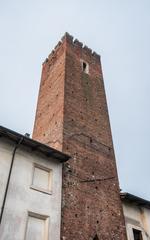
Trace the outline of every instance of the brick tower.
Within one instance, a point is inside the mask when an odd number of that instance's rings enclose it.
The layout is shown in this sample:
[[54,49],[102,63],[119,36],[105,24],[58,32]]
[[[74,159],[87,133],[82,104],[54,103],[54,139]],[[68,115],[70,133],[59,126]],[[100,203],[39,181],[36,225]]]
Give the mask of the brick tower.
[[110,126],[102,73],[100,58],[101,57],[77,40],[73,40],[73,37],[66,33],[62,39],[55,48],[43,64],[43,68],[33,135],[33,138],[64,152],[68,154],[72,157],[70,161],[64,164],[63,169],[62,204],[61,240],[92,240],[96,239],[103,240],[126,240],[125,228],[119,192],[119,187]]

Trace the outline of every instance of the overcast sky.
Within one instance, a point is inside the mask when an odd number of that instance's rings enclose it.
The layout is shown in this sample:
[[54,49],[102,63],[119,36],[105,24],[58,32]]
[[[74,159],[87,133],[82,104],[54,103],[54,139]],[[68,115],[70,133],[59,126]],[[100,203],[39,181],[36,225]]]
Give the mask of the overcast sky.
[[0,1],[0,106],[0,124],[11,129],[21,133],[32,132],[41,73],[41,65],[42,63],[65,32],[67,31],[101,55],[108,105],[115,149],[120,185],[123,190],[145,198],[150,199],[150,120],[150,10],[150,0],[58,0],[12,0]]

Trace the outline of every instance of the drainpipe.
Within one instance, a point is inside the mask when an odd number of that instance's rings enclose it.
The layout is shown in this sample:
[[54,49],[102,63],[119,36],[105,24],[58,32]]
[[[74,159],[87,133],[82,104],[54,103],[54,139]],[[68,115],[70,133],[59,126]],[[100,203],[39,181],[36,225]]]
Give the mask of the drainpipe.
[[9,184],[10,182],[11,175],[14,162],[15,155],[16,151],[17,150],[19,146],[22,142],[24,138],[25,137],[21,137],[21,138],[17,144],[16,145],[13,151],[12,156],[11,163],[9,171],[9,173],[6,186],[4,197],[2,206],[1,210],[0,219],[0,224],[1,224],[3,216],[3,214],[4,210],[7,197]]

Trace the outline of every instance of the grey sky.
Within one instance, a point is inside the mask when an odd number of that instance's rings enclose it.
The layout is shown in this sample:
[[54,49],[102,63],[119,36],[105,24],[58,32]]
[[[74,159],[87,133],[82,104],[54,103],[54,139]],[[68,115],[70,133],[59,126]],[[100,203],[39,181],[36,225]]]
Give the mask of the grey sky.
[[139,196],[150,199],[150,143],[150,95],[149,97],[150,88],[150,0],[81,0],[72,1],[70,0],[34,0],[30,1],[16,0],[0,0],[0,81],[1,85],[0,92],[0,125],[10,128],[21,133],[32,132],[41,72],[41,64],[65,32],[67,31],[101,55],[108,104],[116,156],[121,188]]

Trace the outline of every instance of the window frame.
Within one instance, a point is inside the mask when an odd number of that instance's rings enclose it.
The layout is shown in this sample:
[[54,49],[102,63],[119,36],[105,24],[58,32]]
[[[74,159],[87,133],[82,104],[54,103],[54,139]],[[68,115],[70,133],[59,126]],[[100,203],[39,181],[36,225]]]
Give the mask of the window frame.
[[143,240],[144,238],[143,237],[142,230],[138,229],[135,227],[133,227],[132,230],[133,235],[133,239],[136,240],[135,238],[134,231],[137,232],[135,231],[139,232],[140,236],[140,239],[138,240]]
[[45,221],[44,224],[44,230],[45,228],[44,235],[45,233],[44,238],[44,240],[48,240],[49,238],[49,231],[50,217],[49,215],[45,215],[38,213],[30,211],[28,211],[27,214],[26,226],[25,230],[25,234],[24,239],[26,240],[27,236],[27,232],[28,228],[29,218],[31,217],[36,219],[36,218],[40,220],[44,220]]
[[[53,170],[37,163],[33,163],[32,179],[31,182],[30,189],[34,190],[47,194],[51,195],[53,194],[52,187],[53,171]],[[48,179],[48,189],[43,188],[38,186],[34,184],[34,178],[35,168],[37,168],[45,171],[48,172],[49,176]]]

